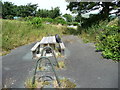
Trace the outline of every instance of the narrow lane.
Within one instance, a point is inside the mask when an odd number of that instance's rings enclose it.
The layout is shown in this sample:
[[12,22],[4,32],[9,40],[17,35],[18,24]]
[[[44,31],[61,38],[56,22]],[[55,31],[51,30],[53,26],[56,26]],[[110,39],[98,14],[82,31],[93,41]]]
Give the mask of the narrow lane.
[[24,86],[25,79],[28,77],[29,73],[29,71],[31,71],[33,69],[35,61],[32,59],[32,55],[30,51],[30,50],[34,44],[35,43],[19,47],[13,50],[12,51],[11,53],[7,55],[2,57],[2,78],[3,84],[7,86],[7,87],[18,88],[23,88]]
[[70,54],[67,58],[66,60],[66,64],[67,70],[62,73],[64,77],[65,76],[66,76],[75,80],[75,81],[79,86],[77,87],[84,88],[118,88],[118,63],[113,62],[112,60],[104,59],[103,58],[100,53],[101,52],[95,52],[95,47],[93,43],[89,43],[85,44],[81,39],[76,36],[74,36],[70,35],[72,36],[67,36],[63,37],[63,39],[67,48],[68,49]]
[[[66,69],[64,70],[58,71],[59,74],[57,75],[65,77],[70,78],[76,82],[79,88],[117,88],[118,86],[118,63],[115,63],[111,60],[103,59],[100,53],[96,52],[95,53],[95,49],[94,44],[90,43],[87,44],[83,43],[81,39],[76,36],[70,35],[66,36],[63,36],[63,42],[64,42],[67,49],[66,56],[67,54],[67,58],[65,61],[66,65]],[[27,45],[23,46],[22,46],[13,50],[12,51],[11,53],[7,55],[2,57],[2,74],[3,84],[7,84],[7,87],[17,88],[21,88],[24,87],[24,82],[30,74],[29,73],[34,67],[35,62],[32,58],[31,52],[30,50],[35,43]]]

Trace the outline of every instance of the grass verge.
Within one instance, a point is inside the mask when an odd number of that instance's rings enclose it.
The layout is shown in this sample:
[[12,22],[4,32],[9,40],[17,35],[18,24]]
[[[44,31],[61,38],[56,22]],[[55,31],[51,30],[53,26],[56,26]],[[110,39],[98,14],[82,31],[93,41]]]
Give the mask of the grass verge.
[[[16,48],[16,47],[31,43],[32,42],[38,41],[42,39],[43,36],[47,36],[49,34],[55,35],[56,34],[63,35],[63,33],[66,28],[65,26],[61,26],[49,24],[42,24],[42,26],[38,28],[36,28],[24,21],[10,20],[2,20],[2,33],[0,35],[2,35],[2,41],[0,41],[1,44],[2,42],[2,46],[0,47],[2,51],[3,52],[0,52],[3,55],[7,53],[11,51],[9,50]],[[6,53],[4,53],[5,51]]]

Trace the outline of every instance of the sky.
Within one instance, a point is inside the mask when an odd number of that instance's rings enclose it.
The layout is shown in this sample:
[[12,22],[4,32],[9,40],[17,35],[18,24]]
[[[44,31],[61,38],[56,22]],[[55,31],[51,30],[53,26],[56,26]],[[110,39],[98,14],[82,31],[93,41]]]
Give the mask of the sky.
[[[78,14],[73,14],[68,10],[66,10],[67,6],[69,3],[68,3],[64,0],[18,0],[20,1],[16,0],[2,0],[2,2],[5,2],[6,1],[14,3],[14,4],[19,6],[20,5],[27,5],[28,3],[37,4],[38,4],[38,9],[44,9],[51,10],[51,7],[56,8],[54,7],[59,7],[62,14],[62,15],[66,13],[73,15],[71,16],[75,16]],[[83,17],[88,18],[89,18],[89,14],[96,14],[100,11],[99,10],[98,8],[97,10],[95,10],[85,14],[82,14]]]
[[8,1],[14,3],[16,5],[25,5],[29,3],[36,4],[38,4],[39,7],[38,8],[42,9],[46,9],[50,10],[52,6],[54,9],[56,7],[60,7],[60,10],[62,14],[69,13],[67,14],[71,14],[72,13],[68,10],[66,10],[66,5],[68,5],[68,3],[64,0],[2,0],[2,2]]

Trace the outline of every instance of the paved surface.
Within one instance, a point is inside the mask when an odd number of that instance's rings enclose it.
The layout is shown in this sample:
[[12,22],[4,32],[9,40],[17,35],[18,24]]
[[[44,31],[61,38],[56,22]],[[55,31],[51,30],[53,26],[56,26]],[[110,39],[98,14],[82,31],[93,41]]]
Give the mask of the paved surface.
[[34,43],[33,44],[27,45],[17,48],[14,51],[13,49],[11,53],[7,55],[2,57],[2,74],[3,84],[7,86],[8,87],[16,88],[17,87],[19,88],[24,87],[24,82],[25,80],[28,76],[30,72],[28,71],[31,71],[33,69],[35,61],[32,59],[32,55],[30,49],[33,47]]
[[69,53],[66,61],[66,65],[67,69],[62,73],[64,77],[65,76],[71,78],[78,84],[78,87],[83,88],[117,88],[118,86],[118,63],[115,63],[111,60],[103,59],[100,53],[96,52],[95,53],[95,48],[93,44],[91,43],[86,44],[82,42],[82,40],[75,36],[66,36],[62,39],[66,42],[65,44],[67,48],[69,51]]
[[[63,41],[65,42],[67,59],[65,61],[66,65],[66,69],[61,71],[58,71],[59,76],[64,77],[70,78],[70,79],[75,81],[75,82],[78,86],[76,87],[85,88],[117,88],[118,86],[118,63],[115,63],[111,60],[103,59],[100,53],[96,52],[95,53],[95,48],[93,44],[91,43],[86,44],[82,42],[82,40],[75,36],[69,35],[71,36],[63,36]],[[21,88],[19,87],[24,87],[24,83],[23,83],[28,76],[30,75],[29,72],[30,71],[33,69],[35,62],[35,61],[30,58],[32,58],[31,55],[30,50],[34,43],[32,44],[23,46],[18,48],[14,50],[9,54],[5,56],[3,56],[2,61],[3,73],[2,71],[3,84],[6,84],[8,88],[9,87],[16,87]]]

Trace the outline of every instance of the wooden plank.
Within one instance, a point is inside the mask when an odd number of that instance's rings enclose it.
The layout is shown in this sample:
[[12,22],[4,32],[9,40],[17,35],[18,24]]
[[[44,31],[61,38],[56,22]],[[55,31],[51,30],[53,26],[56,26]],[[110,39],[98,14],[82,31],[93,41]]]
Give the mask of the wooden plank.
[[52,36],[48,37],[43,37],[41,41],[40,40],[40,44],[45,44],[54,43],[55,45],[56,41],[55,36]]
[[40,42],[38,42],[32,47],[31,51],[35,51],[38,47],[40,44]]
[[61,43],[60,44],[61,49],[65,49],[65,46],[63,42]]
[[52,36],[48,37],[43,37],[41,41],[36,43],[32,48],[31,51],[35,51],[38,47],[40,44],[55,44],[56,42],[55,36]]

